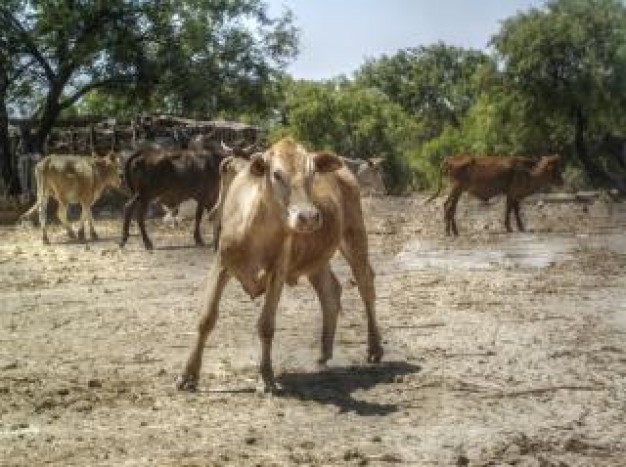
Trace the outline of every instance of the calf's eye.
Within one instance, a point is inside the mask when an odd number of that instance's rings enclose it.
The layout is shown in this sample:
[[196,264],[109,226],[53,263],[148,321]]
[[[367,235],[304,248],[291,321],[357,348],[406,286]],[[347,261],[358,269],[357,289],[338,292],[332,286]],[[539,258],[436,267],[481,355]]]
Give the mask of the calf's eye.
[[276,182],[283,184],[285,183],[283,176],[278,171],[274,171],[273,174],[273,176]]

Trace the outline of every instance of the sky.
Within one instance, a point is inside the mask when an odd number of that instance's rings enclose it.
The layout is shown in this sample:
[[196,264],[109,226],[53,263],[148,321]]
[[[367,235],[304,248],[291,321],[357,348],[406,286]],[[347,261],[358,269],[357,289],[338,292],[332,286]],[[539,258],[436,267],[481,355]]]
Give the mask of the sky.
[[518,12],[543,5],[544,0],[267,0],[271,16],[279,15],[286,6],[294,13],[296,26],[300,29],[300,52],[298,58],[286,69],[293,77],[304,79],[327,79],[343,74],[349,76],[361,66],[367,58],[377,58],[384,54],[392,55],[400,49],[430,44],[441,41],[449,45],[485,50],[492,35],[498,32],[502,21]]

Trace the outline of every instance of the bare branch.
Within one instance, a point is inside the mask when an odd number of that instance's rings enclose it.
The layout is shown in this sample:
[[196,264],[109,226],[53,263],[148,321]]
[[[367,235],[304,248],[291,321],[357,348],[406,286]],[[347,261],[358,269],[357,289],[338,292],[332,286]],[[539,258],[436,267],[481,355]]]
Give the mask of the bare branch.
[[14,31],[19,35],[19,39],[23,42],[25,49],[43,68],[49,82],[53,82],[56,78],[56,74],[33,40],[30,34],[6,7],[0,7],[0,19],[5,29]]

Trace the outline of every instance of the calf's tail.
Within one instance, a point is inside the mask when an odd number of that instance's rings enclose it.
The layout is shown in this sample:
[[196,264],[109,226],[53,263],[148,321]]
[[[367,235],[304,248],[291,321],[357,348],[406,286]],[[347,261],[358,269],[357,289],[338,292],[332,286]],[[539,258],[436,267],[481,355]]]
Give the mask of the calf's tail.
[[43,167],[46,161],[45,159],[35,165],[34,172],[37,189],[37,198],[35,203],[30,209],[20,216],[20,222],[28,219],[38,210],[45,198],[45,186],[43,178]]
[[142,154],[141,150],[137,150],[125,161],[123,175],[124,173],[124,178],[130,192],[133,193],[135,192],[135,188],[132,181],[132,166],[135,160],[139,158]]
[[447,165],[445,158],[441,163],[439,168],[438,179],[438,184],[436,192],[428,198],[425,202],[425,203],[429,203],[430,202],[439,196],[440,193],[442,188],[442,183],[443,173],[446,169]]

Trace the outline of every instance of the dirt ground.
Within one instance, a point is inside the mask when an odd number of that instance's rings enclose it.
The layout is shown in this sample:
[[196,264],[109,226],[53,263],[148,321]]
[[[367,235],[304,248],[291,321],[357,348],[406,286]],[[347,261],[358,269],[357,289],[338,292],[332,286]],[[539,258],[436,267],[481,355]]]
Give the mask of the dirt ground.
[[[255,326],[261,300],[251,301],[233,280],[226,289],[216,330],[207,344],[199,392],[178,393],[173,384],[189,353],[201,307],[205,278],[214,253],[208,248],[194,248],[189,221],[179,228],[164,227],[157,219],[148,224],[157,249],[149,254],[133,235],[124,251],[117,247],[120,219],[100,219],[96,225],[102,240],[88,245],[68,242],[59,225],[51,229],[52,246],[42,246],[38,229],[18,226],[0,226],[0,464],[4,466],[65,465],[95,466],[152,465],[418,465],[624,466],[626,460],[626,205],[597,201],[587,209],[571,203],[537,205],[537,199],[528,201],[523,210],[530,232],[504,234],[501,201],[485,207],[473,201],[462,201],[458,215],[461,238],[444,238],[440,200],[425,206],[421,197],[365,199],[372,263],[377,274],[377,307],[386,353],[381,365],[365,364],[365,328],[363,308],[344,261],[337,257],[334,268],[345,287],[334,356],[327,369],[316,368],[321,316],[312,289],[304,283],[285,290],[279,309],[273,362],[283,393],[269,397],[256,394],[259,347]],[[210,241],[210,225],[204,225],[205,238]]]

